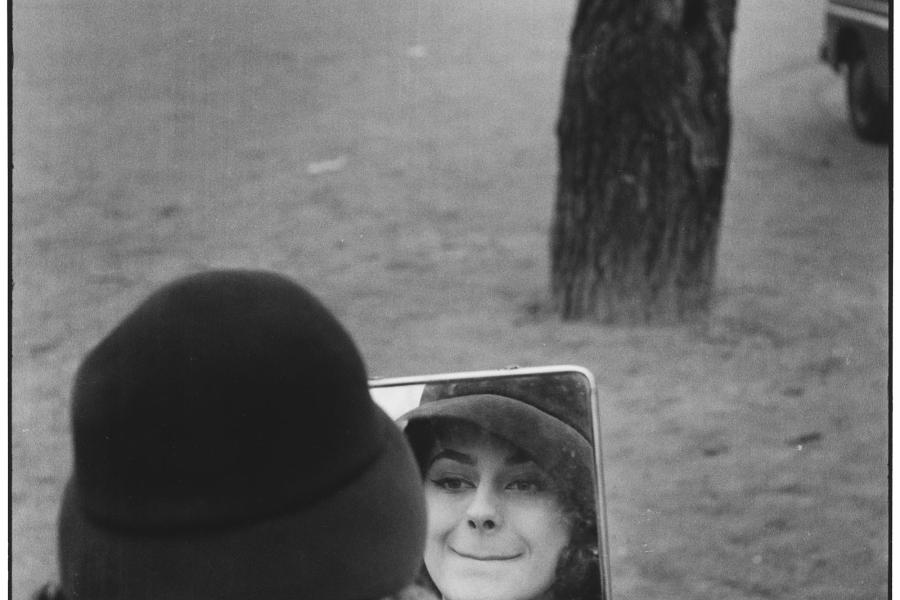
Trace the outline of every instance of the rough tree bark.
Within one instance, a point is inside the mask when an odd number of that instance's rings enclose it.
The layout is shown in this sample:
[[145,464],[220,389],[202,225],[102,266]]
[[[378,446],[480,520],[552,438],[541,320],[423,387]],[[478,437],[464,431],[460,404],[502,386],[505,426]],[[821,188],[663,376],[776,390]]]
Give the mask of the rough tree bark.
[[551,236],[552,293],[556,307],[564,318],[590,318],[609,323],[679,322],[706,313],[710,301],[731,131],[728,90],[730,48],[737,0],[580,0],[571,34],[560,117],[558,121],[559,167],[555,213]]

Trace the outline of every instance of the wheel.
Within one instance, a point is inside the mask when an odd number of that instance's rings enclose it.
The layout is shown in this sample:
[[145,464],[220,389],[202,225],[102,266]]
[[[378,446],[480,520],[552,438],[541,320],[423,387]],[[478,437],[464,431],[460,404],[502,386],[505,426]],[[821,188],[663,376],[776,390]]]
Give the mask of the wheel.
[[846,81],[847,89],[847,102],[850,121],[854,130],[858,137],[866,141],[879,142],[887,141],[889,136],[889,105],[879,97],[875,88],[865,56],[859,56],[848,61],[848,68]]

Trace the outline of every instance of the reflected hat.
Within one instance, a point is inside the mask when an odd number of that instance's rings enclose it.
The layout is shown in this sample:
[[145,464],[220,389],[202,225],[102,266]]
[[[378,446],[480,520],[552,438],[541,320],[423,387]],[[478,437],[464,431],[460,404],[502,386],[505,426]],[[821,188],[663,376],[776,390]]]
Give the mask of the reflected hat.
[[[591,481],[593,470],[592,421],[589,395],[580,379],[582,375],[575,373],[519,376],[495,379],[462,381],[426,386],[419,406],[405,414],[398,421],[406,423],[405,431],[418,455],[431,437],[428,425],[444,420],[454,420],[472,423],[522,449],[546,470],[573,474],[583,483]],[[425,458],[419,454],[419,463]]]
[[358,600],[391,594],[413,580],[421,559],[425,528],[425,507],[415,461],[398,427],[371,401],[364,364],[351,338],[330,312],[304,289],[278,274],[252,271],[213,271],[179,279],[151,295],[88,354],[77,372],[72,395],[74,472],[66,487],[59,523],[59,555],[62,586],[68,598],[93,600],[268,599]]

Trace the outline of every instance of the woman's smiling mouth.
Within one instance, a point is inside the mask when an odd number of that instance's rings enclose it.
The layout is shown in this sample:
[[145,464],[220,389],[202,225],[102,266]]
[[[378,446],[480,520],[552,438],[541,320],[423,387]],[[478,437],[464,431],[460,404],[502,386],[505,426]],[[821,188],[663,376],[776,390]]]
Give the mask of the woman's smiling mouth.
[[470,553],[459,551],[451,547],[450,550],[455,554],[461,557],[474,560],[483,561],[505,561],[517,559],[522,556],[522,553],[508,555],[504,554],[492,554],[488,553],[484,554],[478,553]]

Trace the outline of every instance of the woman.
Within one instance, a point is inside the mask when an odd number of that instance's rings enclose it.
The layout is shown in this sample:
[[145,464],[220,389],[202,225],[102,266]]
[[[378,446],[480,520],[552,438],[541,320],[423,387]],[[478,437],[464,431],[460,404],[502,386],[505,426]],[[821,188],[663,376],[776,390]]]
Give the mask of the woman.
[[529,382],[517,379],[457,383],[452,388],[436,386],[425,390],[421,405],[400,419],[408,421],[405,430],[423,475],[428,518],[423,580],[446,600],[596,600],[600,594],[590,421],[587,399],[570,396],[557,384],[548,389],[546,375]]
[[57,540],[62,593],[53,586],[39,590],[37,598],[83,600],[376,600],[403,592],[418,574],[426,530],[426,510],[415,460],[396,424],[371,401],[364,364],[355,343],[331,312],[301,286],[280,275],[263,271],[219,270],[182,277],[152,294],[87,354],[78,371],[72,393],[73,472],[62,502]]

